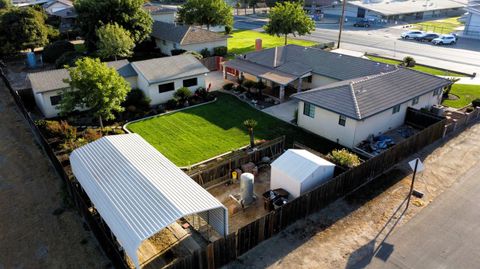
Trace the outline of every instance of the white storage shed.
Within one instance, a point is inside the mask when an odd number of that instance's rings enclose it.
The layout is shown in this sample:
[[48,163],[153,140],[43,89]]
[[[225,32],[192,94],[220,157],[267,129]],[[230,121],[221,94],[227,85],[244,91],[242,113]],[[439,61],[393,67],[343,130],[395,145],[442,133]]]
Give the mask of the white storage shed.
[[289,149],[278,158],[271,164],[271,175],[270,188],[273,189],[282,188],[289,192],[289,199],[296,198],[324,182],[333,177],[334,173],[335,164],[328,161],[306,150],[300,149]]
[[223,237],[228,233],[228,222],[227,209],[213,196],[189,177],[180,169],[137,134],[126,134],[105,137],[74,150],[70,158],[73,173],[104,221],[108,226],[137,268],[140,267],[137,251],[143,241],[151,237],[178,219],[189,215],[196,214],[201,217]]

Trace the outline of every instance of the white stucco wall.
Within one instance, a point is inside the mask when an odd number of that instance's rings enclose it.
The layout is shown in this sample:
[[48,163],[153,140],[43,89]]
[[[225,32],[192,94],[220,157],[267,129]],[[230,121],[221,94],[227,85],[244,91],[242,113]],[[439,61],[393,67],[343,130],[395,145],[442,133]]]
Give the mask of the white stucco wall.
[[[204,74],[200,74],[200,75],[188,77],[183,78],[171,81],[163,81],[159,83],[149,84],[143,76],[139,75],[138,80],[138,88],[144,92],[146,96],[148,96],[151,100],[150,106],[156,105],[164,103],[173,98],[174,91],[182,87],[183,87],[183,80],[197,77],[197,85],[188,88],[193,92],[200,87],[205,87],[205,80],[206,76]],[[175,90],[167,92],[159,93],[158,86],[162,84],[170,83],[174,81],[174,86]]]
[[344,146],[351,148],[367,138],[370,134],[377,135],[398,127],[404,124],[407,108],[412,107],[418,109],[425,107],[430,107],[441,102],[441,94],[434,96],[432,91],[419,97],[419,101],[417,105],[412,105],[412,100],[402,103],[399,112],[393,114],[393,108],[388,109],[371,117],[358,121],[347,117],[345,126],[339,125],[338,122],[340,114],[335,113],[315,106],[315,114],[314,119],[308,116],[303,114],[303,110],[304,102],[300,101],[298,105],[298,125],[303,128],[315,133],[332,141],[337,142]]
[[213,54],[213,48],[223,46],[227,46],[227,40],[218,41],[214,42],[201,43],[197,44],[192,44],[183,46],[178,43],[176,43],[177,48],[175,48],[175,43],[170,41],[167,41],[163,42],[162,40],[156,39],[155,41],[157,46],[161,51],[163,53],[169,55],[171,55],[171,50],[176,49],[182,49],[188,51],[194,51],[199,52],[205,48],[208,48],[211,53]]

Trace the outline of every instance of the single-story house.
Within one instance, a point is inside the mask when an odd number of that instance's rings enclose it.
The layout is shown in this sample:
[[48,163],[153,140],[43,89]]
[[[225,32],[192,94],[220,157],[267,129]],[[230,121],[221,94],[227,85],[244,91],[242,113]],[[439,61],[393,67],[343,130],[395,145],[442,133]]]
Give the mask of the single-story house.
[[308,91],[292,95],[293,98],[298,100],[298,118],[297,123],[301,127],[346,147],[352,148],[371,135],[375,136],[400,126],[404,124],[407,108],[412,107],[417,109],[428,108],[441,102],[443,89],[451,84],[450,80],[406,68],[396,68],[394,70],[370,76],[356,78],[334,83]]
[[[128,81],[132,89],[138,88],[144,92],[146,96],[151,99],[151,105],[157,105],[166,102],[173,97],[174,91],[182,87],[187,87],[193,91],[200,87],[205,87],[205,78],[209,71],[193,55],[180,55],[176,56],[159,58],[135,62],[131,63],[126,60],[108,62],[107,65],[116,69],[120,75]],[[59,110],[55,107],[60,103],[62,91],[70,86],[63,80],[69,78],[68,70],[64,69],[53,70],[28,74],[27,78],[30,82],[33,93],[37,106],[46,118],[58,116]]]
[[230,76],[235,78],[242,77],[249,80],[258,81],[262,80],[268,89],[264,92],[283,101],[288,94],[326,85],[331,83],[359,77],[367,76],[390,71],[395,69],[395,66],[376,62],[370,60],[352,56],[339,54],[326,51],[317,48],[294,45],[287,45],[285,46],[261,50],[241,55],[234,59],[224,63],[224,76],[227,80]]
[[204,220],[219,236],[223,237],[228,234],[228,212],[225,206],[136,133],[123,135],[107,136],[74,150],[70,156],[70,160],[73,174],[88,197],[92,205],[99,214],[101,221],[107,225],[120,246],[119,250],[124,251],[131,259],[136,268],[140,268],[155,258],[158,253],[152,253],[151,245],[143,243],[168,226],[177,224],[178,219],[194,215]]
[[192,92],[201,87],[205,88],[205,79],[209,71],[201,62],[192,55],[188,54],[166,57],[134,62],[130,64],[138,74],[137,82],[139,87],[151,101],[151,105],[164,103],[173,98],[174,91],[182,87],[188,87]]
[[464,35],[467,37],[473,38],[480,39],[480,1],[476,0],[470,0],[468,7],[467,6],[468,14],[465,22]]
[[154,21],[160,21],[168,23],[174,23],[176,20],[176,14],[177,10],[173,8],[165,7],[161,5],[157,4],[148,3],[144,4],[143,9],[147,11],[151,16]]
[[154,21],[151,35],[155,40],[157,46],[164,54],[171,55],[171,50],[182,50],[199,52],[206,48],[212,53],[214,48],[219,47],[227,47],[227,36],[223,34],[217,33],[198,27],[160,21]]
[[52,15],[57,12],[62,10],[72,8],[73,6],[73,2],[69,0],[54,0],[46,3],[42,6],[45,11],[48,15]]
[[45,11],[49,16],[56,17],[60,18],[60,23],[59,28],[60,32],[66,32],[73,29],[76,24],[76,19],[78,15],[73,5],[73,2],[68,0],[55,0],[42,5]]
[[[463,14],[463,10],[467,3],[467,0],[429,0],[425,1],[411,0],[394,1],[396,0],[378,0],[362,1],[356,0],[354,1],[348,1],[346,6],[345,15],[346,17],[355,18],[376,18],[390,21],[399,20],[419,20],[443,16],[459,16]],[[330,7],[322,8],[322,13],[329,15],[341,16],[342,9],[342,5],[340,4]]]

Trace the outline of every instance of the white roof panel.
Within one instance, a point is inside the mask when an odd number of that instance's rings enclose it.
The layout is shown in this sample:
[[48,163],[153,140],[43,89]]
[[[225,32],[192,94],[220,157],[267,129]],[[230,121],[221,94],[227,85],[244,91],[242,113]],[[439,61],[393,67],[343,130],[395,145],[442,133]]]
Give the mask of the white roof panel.
[[226,235],[228,230],[226,208],[215,198],[137,134],[127,134],[123,135],[107,136],[96,141],[74,150],[70,157],[73,173],[106,223],[115,235],[122,246],[139,267],[136,252],[142,241],[147,239],[181,217],[199,212],[210,211],[211,224],[221,235]]

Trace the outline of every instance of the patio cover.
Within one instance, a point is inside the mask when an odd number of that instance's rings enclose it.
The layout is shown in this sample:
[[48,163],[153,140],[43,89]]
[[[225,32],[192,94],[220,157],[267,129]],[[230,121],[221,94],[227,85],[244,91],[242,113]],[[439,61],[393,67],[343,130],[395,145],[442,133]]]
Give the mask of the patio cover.
[[181,217],[197,213],[203,218],[220,234],[224,236],[228,233],[228,214],[226,208],[214,197],[137,134],[125,134],[105,137],[74,150],[70,157],[72,169],[75,176],[104,220],[134,263],[138,269],[140,265],[137,255],[137,250],[141,243]]
[[235,59],[224,63],[224,66],[231,68],[262,78],[266,79],[281,85],[287,85],[302,76],[297,76],[290,74],[271,68],[261,65],[253,63],[239,59]]

